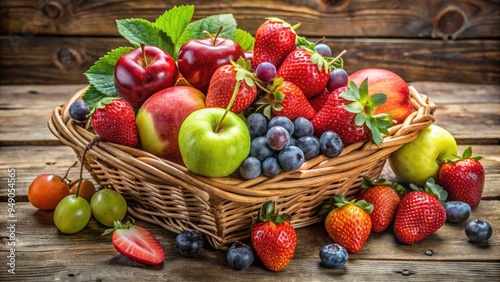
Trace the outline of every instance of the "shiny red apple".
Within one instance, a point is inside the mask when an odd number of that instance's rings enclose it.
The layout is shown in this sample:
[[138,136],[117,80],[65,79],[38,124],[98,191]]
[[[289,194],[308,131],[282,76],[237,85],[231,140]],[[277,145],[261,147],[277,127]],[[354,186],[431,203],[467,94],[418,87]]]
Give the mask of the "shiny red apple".
[[369,96],[378,93],[384,93],[387,97],[386,102],[375,109],[374,114],[386,113],[387,114],[393,114],[392,119],[396,120],[399,125],[405,120],[408,115],[414,111],[414,107],[411,102],[409,89],[407,84],[400,76],[393,72],[385,69],[375,68],[367,68],[356,71],[349,76],[349,80],[354,82],[359,85],[366,79],[368,79],[368,86]]
[[240,57],[244,57],[244,51],[238,43],[230,39],[218,37],[220,30],[214,37],[208,33],[210,38],[194,39],[187,42],[180,48],[177,60],[179,70],[182,75],[191,85],[204,93],[206,93],[212,76],[216,69],[223,65],[228,64],[232,60],[236,62]]
[[116,89],[119,95],[125,100],[131,104],[133,108],[139,108],[147,98],[161,90],[175,85],[178,77],[178,69],[174,60],[166,51],[154,46],[145,46],[141,46],[125,54],[117,61],[114,71],[114,80]]

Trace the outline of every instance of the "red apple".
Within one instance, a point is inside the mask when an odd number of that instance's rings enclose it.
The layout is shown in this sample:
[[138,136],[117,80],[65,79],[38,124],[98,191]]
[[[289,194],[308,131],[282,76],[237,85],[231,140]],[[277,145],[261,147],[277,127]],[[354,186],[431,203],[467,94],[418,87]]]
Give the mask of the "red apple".
[[193,87],[185,86],[174,86],[155,93],[143,103],[137,114],[136,121],[141,143],[143,150],[162,158],[181,164],[183,164],[178,143],[178,135],[180,127],[187,116],[196,110],[205,108],[205,95]]
[[187,42],[180,48],[177,60],[179,70],[186,80],[194,87],[205,93],[206,93],[212,76],[216,69],[223,65],[228,64],[232,60],[236,62],[240,57],[244,57],[244,52],[238,43],[230,39],[218,37],[220,30],[215,37],[209,34],[210,38],[198,39],[194,39]]
[[369,96],[378,93],[384,93],[387,97],[386,102],[375,109],[374,114],[386,113],[387,114],[393,114],[393,118],[399,124],[403,122],[409,114],[413,112],[414,108],[410,100],[410,92],[407,83],[399,76],[393,72],[385,69],[370,68],[359,70],[349,75],[349,80],[354,82],[359,86],[368,77],[368,86]]
[[117,61],[114,71],[114,80],[116,89],[119,95],[125,100],[131,104],[133,108],[139,108],[146,99],[157,92],[161,90],[175,85],[178,77],[178,70],[174,60],[168,53],[157,47],[151,46],[145,46],[141,46],[125,54]]

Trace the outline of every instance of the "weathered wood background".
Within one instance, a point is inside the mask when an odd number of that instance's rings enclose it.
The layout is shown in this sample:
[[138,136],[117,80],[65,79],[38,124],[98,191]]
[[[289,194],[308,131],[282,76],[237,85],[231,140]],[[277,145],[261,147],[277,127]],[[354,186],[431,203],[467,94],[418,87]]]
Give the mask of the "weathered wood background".
[[0,0],[1,11],[0,18],[0,84],[62,84],[87,83],[83,73],[102,55],[115,47],[129,45],[116,31],[115,19],[137,17],[152,20],[174,5],[194,4],[196,8],[194,19],[220,13],[233,13],[239,27],[253,34],[266,17],[280,17],[293,24],[301,23],[298,33],[314,41],[324,36],[335,54],[346,48],[346,70],[350,72],[367,67],[380,67],[390,69],[401,75],[406,81],[441,81],[486,84],[500,84],[500,0],[392,0],[382,1],[360,0],[285,0],[268,1],[254,0],[192,1],[68,0]]

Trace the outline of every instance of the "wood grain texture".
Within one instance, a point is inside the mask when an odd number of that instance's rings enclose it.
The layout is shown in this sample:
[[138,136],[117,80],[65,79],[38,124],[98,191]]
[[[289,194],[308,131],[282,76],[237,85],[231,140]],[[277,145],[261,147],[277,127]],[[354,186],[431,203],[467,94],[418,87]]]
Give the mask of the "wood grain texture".
[[[331,47],[334,54],[339,54],[343,49],[348,51],[343,57],[345,61],[345,69],[350,73],[360,69],[372,67],[389,69],[398,74],[408,82],[417,81],[433,81],[484,84],[500,84],[500,41],[494,40],[469,40],[446,42],[439,40],[405,39],[349,39],[327,38],[327,42]],[[128,42],[121,38],[81,37],[34,37],[13,46],[8,36],[0,36],[0,84],[76,84],[87,83],[86,78],[83,74],[101,57],[111,50],[120,46],[130,46]],[[309,38],[314,41],[320,38]]]
[[1,34],[31,35],[35,34],[80,36],[85,35],[117,36],[115,19],[139,17],[152,21],[166,10],[176,5],[195,4],[194,20],[218,13],[233,13],[238,22],[238,26],[254,34],[259,25],[268,17],[280,17],[292,23],[301,23],[300,33],[306,36],[392,38],[416,38],[455,37],[459,39],[472,38],[499,38],[500,17],[497,0],[465,0],[461,1],[439,0],[391,0],[387,1],[349,0],[336,1],[320,0],[305,1],[297,0],[287,1],[241,0],[205,1],[201,0],[181,1],[176,0],[164,1],[155,0],[141,1],[119,0],[109,1],[87,0],[83,1],[79,0],[37,1],[23,0],[10,1],[2,0]]

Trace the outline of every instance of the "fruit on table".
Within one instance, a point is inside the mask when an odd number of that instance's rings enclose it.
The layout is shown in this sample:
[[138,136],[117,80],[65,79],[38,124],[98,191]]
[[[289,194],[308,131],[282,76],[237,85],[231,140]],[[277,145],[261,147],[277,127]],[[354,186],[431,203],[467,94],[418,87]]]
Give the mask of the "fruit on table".
[[149,265],[157,265],[163,262],[165,256],[163,248],[156,238],[145,228],[134,224],[135,222],[133,219],[132,222],[128,222],[125,224],[119,221],[114,221],[114,228],[106,230],[103,234],[104,235],[112,234],[112,243],[116,250],[121,254],[137,262]]
[[369,213],[370,214],[374,206],[363,200],[358,201],[355,199],[348,201],[341,193],[331,198],[330,202],[324,205],[320,211],[320,215],[326,215],[324,224],[328,234],[336,243],[344,247],[348,252],[355,253],[359,252],[370,235],[372,223]]
[[53,217],[55,225],[62,233],[69,234],[73,234],[78,232],[82,230],[88,223],[91,217],[91,208],[88,202],[82,197],[78,197],[75,193],[67,196],[59,202],[54,211]]
[[257,87],[252,79],[242,79],[236,76],[243,74],[244,78],[249,73],[250,67],[250,62],[241,59],[236,63],[226,64],[216,69],[211,78],[206,97],[206,107],[215,107],[226,108],[229,104],[233,95],[234,90],[238,81],[242,81],[230,110],[231,111],[237,114],[247,109],[254,101],[257,95]]
[[90,203],[92,214],[100,223],[104,225],[109,227],[113,227],[115,221],[121,221],[125,217],[127,210],[127,205],[126,201],[122,195],[114,190],[110,189],[101,189],[97,191],[91,199]]
[[357,200],[364,200],[373,205],[373,210],[370,214],[372,222],[372,232],[382,232],[387,229],[393,220],[400,202],[400,195],[403,191],[404,187],[400,185],[394,184],[385,179],[380,179],[374,180],[367,176],[364,176],[362,186],[361,184],[362,191]]
[[330,244],[323,246],[320,250],[319,254],[321,262],[328,268],[341,268],[347,263],[348,259],[348,253],[346,249],[342,246],[338,244]]
[[442,127],[432,123],[429,127],[420,131],[415,139],[405,144],[389,156],[389,162],[392,169],[399,180],[415,184],[416,186],[423,187],[429,178],[437,179],[441,163],[445,160],[451,158],[457,154],[457,145],[455,139],[452,134]]
[[409,89],[407,83],[399,76],[393,72],[385,69],[375,68],[367,68],[356,71],[349,76],[349,80],[352,81],[358,85],[368,78],[368,86],[369,95],[373,95],[377,93],[384,93],[387,97],[387,102],[373,110],[375,115],[383,113],[388,114],[393,114],[392,119],[396,120],[399,125],[405,120],[408,115],[414,111],[414,108],[411,102]]
[[141,141],[142,149],[157,156],[177,163],[182,164],[182,159],[178,143],[180,127],[189,114],[199,109],[205,108],[205,95],[193,87],[183,86],[173,86],[156,93],[143,103],[137,114],[136,121],[139,136]]
[[255,68],[263,62],[267,62],[272,64],[277,68],[280,66],[289,53],[296,49],[297,35],[295,31],[299,26],[299,25],[292,26],[288,23],[278,18],[270,18],[260,25],[256,31],[255,35],[254,52],[252,63],[253,67]]
[[139,108],[146,99],[155,93],[161,90],[175,85],[178,78],[178,71],[177,66],[174,60],[168,53],[157,47],[153,46],[145,46],[142,43],[141,46],[121,56],[115,64],[114,75],[114,80],[116,89],[119,95],[125,100],[134,108]]
[[469,204],[471,209],[475,209],[480,203],[485,180],[485,174],[483,166],[479,161],[482,157],[478,156],[472,158],[472,150],[469,145],[464,151],[461,157],[457,156],[450,159],[445,160],[439,171],[437,183],[439,183],[448,193],[449,200],[457,201],[461,201]]
[[320,136],[326,131],[330,130],[335,132],[339,135],[343,142],[347,144],[367,141],[371,139],[378,145],[383,141],[381,133],[388,134],[388,128],[391,127],[393,122],[389,116],[383,114],[373,115],[373,111],[386,102],[386,97],[383,93],[369,96],[368,91],[369,86],[366,79],[360,84],[359,88],[355,83],[351,82],[349,87],[342,87],[331,92],[325,104],[312,120],[316,136]]
[[196,111],[190,114],[182,124],[179,133],[179,147],[183,161],[187,168],[197,174],[209,177],[225,177],[237,170],[250,151],[251,142],[250,135],[246,124],[240,117],[233,113],[220,108],[204,108]]
[[424,188],[422,189],[411,183],[409,187],[414,190],[403,197],[398,207],[394,222],[394,234],[399,241],[405,244],[413,244],[421,241],[442,227],[446,220],[446,212],[444,206],[447,194],[439,185],[435,184],[434,180],[431,177],[426,183]]
[[469,238],[470,242],[477,243],[482,243],[486,242],[491,238],[493,231],[492,227],[491,226],[487,221],[480,219],[475,219],[468,222],[465,227],[465,232],[467,237]]
[[251,240],[255,251],[266,268],[272,271],[281,271],[287,266],[292,259],[294,254],[297,242],[297,236],[295,230],[290,222],[290,216],[287,214],[280,214],[276,209],[274,201],[268,201],[263,204],[259,212],[258,219],[251,227]]
[[448,201],[445,206],[446,214],[446,218],[448,222],[455,223],[460,223],[464,222],[470,217],[471,213],[471,209],[470,205],[464,202],[458,201]]
[[254,263],[255,255],[253,249],[249,245],[237,241],[231,245],[227,252],[227,261],[231,267],[237,270],[244,270],[250,267]]
[[138,136],[134,110],[130,104],[121,98],[114,98],[108,97],[99,101],[91,114],[92,116],[91,123],[93,128],[97,135],[101,136],[105,141],[127,146],[134,147],[138,144]]
[[68,112],[70,116],[75,122],[76,123],[81,125],[86,123],[87,119],[87,115],[90,113],[90,109],[86,102],[82,100],[75,100],[70,106],[68,110]]
[[78,183],[80,183],[79,179],[76,180],[71,182],[69,186],[70,186],[70,193],[72,194],[76,194],[79,185],[80,185],[78,197],[82,197],[90,203],[92,196],[96,193],[96,189],[94,184],[89,180],[85,178],[81,180],[81,184]]
[[193,257],[198,255],[203,251],[204,240],[200,233],[196,231],[183,231],[176,236],[175,241],[175,247],[178,253],[185,257]]
[[183,77],[194,87],[204,93],[207,93],[212,76],[217,69],[223,65],[228,64],[231,60],[236,62],[241,57],[245,57],[244,52],[240,45],[231,39],[218,37],[223,27],[221,27],[215,36],[207,32],[209,38],[193,39],[188,41],[182,45],[178,53],[177,62],[179,70]]
[[70,194],[69,187],[67,182],[64,178],[57,175],[51,174],[41,174],[34,179],[30,185],[28,189],[28,199],[33,206],[39,209],[44,210],[54,210],[60,201],[64,198]]

